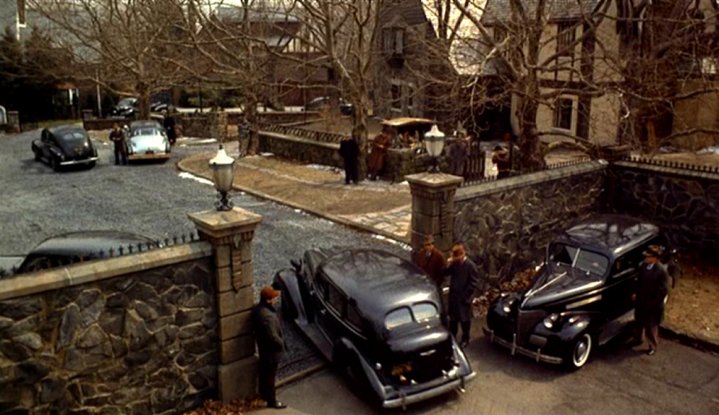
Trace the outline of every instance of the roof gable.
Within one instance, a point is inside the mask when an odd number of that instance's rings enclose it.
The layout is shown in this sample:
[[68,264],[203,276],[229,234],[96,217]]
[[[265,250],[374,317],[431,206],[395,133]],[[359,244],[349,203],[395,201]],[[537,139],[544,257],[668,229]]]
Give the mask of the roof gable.
[[[601,0],[548,0],[545,7],[547,16],[549,20],[557,20],[577,18],[586,15],[591,15],[595,10]],[[499,22],[505,22],[510,20],[512,16],[511,0],[487,0],[486,7],[481,19],[483,24],[490,25]],[[534,13],[537,6],[537,0],[522,0],[522,3],[528,13]]]

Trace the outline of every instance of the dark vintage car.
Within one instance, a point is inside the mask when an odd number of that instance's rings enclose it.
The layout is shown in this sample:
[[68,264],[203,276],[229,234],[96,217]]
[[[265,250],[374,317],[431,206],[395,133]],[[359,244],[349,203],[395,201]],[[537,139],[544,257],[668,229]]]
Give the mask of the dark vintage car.
[[95,230],[93,231],[82,231],[66,233],[48,238],[34,247],[21,263],[15,274],[24,273],[63,266],[79,262],[110,256],[110,251],[115,256],[129,253],[131,249],[136,252],[161,247],[160,243],[147,237],[131,233],[111,230]]
[[31,147],[36,161],[44,161],[56,171],[58,171],[63,167],[75,165],[85,165],[91,168],[94,167],[98,159],[97,151],[94,146],[87,133],[82,127],[67,125],[41,130],[41,139],[32,141]]
[[326,358],[345,371],[384,407],[400,407],[454,390],[463,390],[464,384],[476,375],[463,351],[440,322],[440,297],[435,286],[421,270],[411,263],[387,252],[376,250],[352,250],[336,251],[308,250],[300,262],[293,262],[294,269],[279,270],[274,279],[274,285],[282,291],[282,316],[293,321],[310,338]]
[[[110,115],[114,117],[133,118],[137,115],[139,102],[137,97],[127,97],[120,100],[110,111]],[[150,111],[152,112],[167,113],[169,107],[167,103],[158,100],[150,101]]]
[[640,220],[620,215],[600,215],[567,229],[548,246],[544,266],[526,291],[518,293],[503,293],[489,308],[485,329],[491,341],[539,361],[564,365],[571,369],[578,369],[586,364],[595,347],[604,344],[621,333],[633,323],[634,297],[639,266],[643,260],[643,253],[649,245],[667,246],[667,241],[656,225]]
[[[332,103],[332,98],[328,96],[321,96],[313,99],[308,102],[305,107],[305,111],[319,111],[329,107]],[[353,111],[353,105],[348,101],[343,98],[339,98],[338,101],[340,113],[343,115],[351,115]]]

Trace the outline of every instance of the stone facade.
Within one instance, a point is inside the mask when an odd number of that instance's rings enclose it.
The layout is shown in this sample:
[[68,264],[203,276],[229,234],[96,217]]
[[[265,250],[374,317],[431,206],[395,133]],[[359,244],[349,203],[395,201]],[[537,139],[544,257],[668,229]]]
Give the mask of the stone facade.
[[719,247],[719,169],[715,168],[710,171],[695,170],[673,167],[669,165],[639,163],[625,161],[615,163],[609,171],[607,187],[608,191],[608,206],[617,212],[645,218],[654,222],[666,230],[674,246],[679,248],[696,250],[714,255]]
[[[54,413],[83,414],[176,414],[198,406],[205,400],[217,395],[218,323],[211,248],[204,241],[190,244],[124,257],[91,262],[2,281],[0,293],[0,412],[37,414]],[[21,293],[25,290],[40,292],[8,298],[8,292]],[[107,270],[134,269],[134,272],[109,275]],[[151,262],[156,265],[145,267],[131,264]],[[62,282],[65,275],[73,275],[72,282]],[[30,277],[38,283],[29,286]],[[12,290],[4,289],[13,283]]]
[[227,138],[228,114],[223,111],[213,111],[213,112],[198,114],[176,114],[177,122],[181,130],[181,135],[188,137],[214,138],[223,143]]
[[590,162],[582,164],[528,174],[462,188],[457,191],[455,205],[454,240],[464,242],[471,258],[476,261],[483,276],[481,290],[525,266],[528,262],[542,257],[547,244],[556,234],[573,222],[600,210],[602,205],[606,163]]

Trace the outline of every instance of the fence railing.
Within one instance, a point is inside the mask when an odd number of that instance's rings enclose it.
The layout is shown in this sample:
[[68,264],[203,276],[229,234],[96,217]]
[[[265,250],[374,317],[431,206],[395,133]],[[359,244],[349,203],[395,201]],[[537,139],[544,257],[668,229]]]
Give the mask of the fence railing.
[[697,172],[712,173],[719,173],[719,166],[713,165],[691,164],[691,163],[660,159],[641,156],[626,156],[620,159],[622,161],[627,161],[641,164],[654,165],[652,166],[664,167],[688,170]]
[[[520,175],[561,168],[582,164],[591,160],[591,157],[578,157],[578,158],[566,161],[550,164],[540,168],[536,168],[523,171],[520,173],[511,175],[508,177],[515,177]],[[488,176],[484,176],[476,178],[469,178],[465,174],[465,180],[460,187],[472,186],[485,183],[506,179],[507,178],[498,179],[496,175]],[[481,153],[484,157],[484,152]],[[467,171],[465,167],[465,172]]]
[[262,131],[273,132],[286,135],[308,139],[315,141],[329,143],[338,143],[346,136],[340,134],[325,132],[315,131],[293,126],[289,126],[276,124],[269,124],[263,123],[258,126],[259,130]]

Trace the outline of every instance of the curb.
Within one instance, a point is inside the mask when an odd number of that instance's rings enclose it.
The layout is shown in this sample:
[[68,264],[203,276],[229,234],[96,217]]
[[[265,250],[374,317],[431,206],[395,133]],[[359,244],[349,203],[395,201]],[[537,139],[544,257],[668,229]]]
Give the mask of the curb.
[[[265,199],[273,201],[287,206],[298,209],[318,217],[332,221],[348,227],[368,233],[379,235],[399,243],[410,244],[410,240],[400,238],[389,232],[359,223],[334,215],[325,213],[282,198],[241,186],[233,184],[233,189],[242,191],[249,194]],[[212,176],[195,172],[183,166],[184,159],[177,162],[176,165],[179,170],[190,173],[208,180],[212,180]]]
[[669,325],[660,325],[659,330],[660,336],[664,338],[676,341],[680,343],[702,351],[708,352],[719,355],[719,344],[710,340],[682,332]]
[[276,387],[280,387],[285,386],[300,380],[322,370],[327,367],[327,363],[321,363],[314,366],[308,368],[284,378],[280,379],[276,382]]

